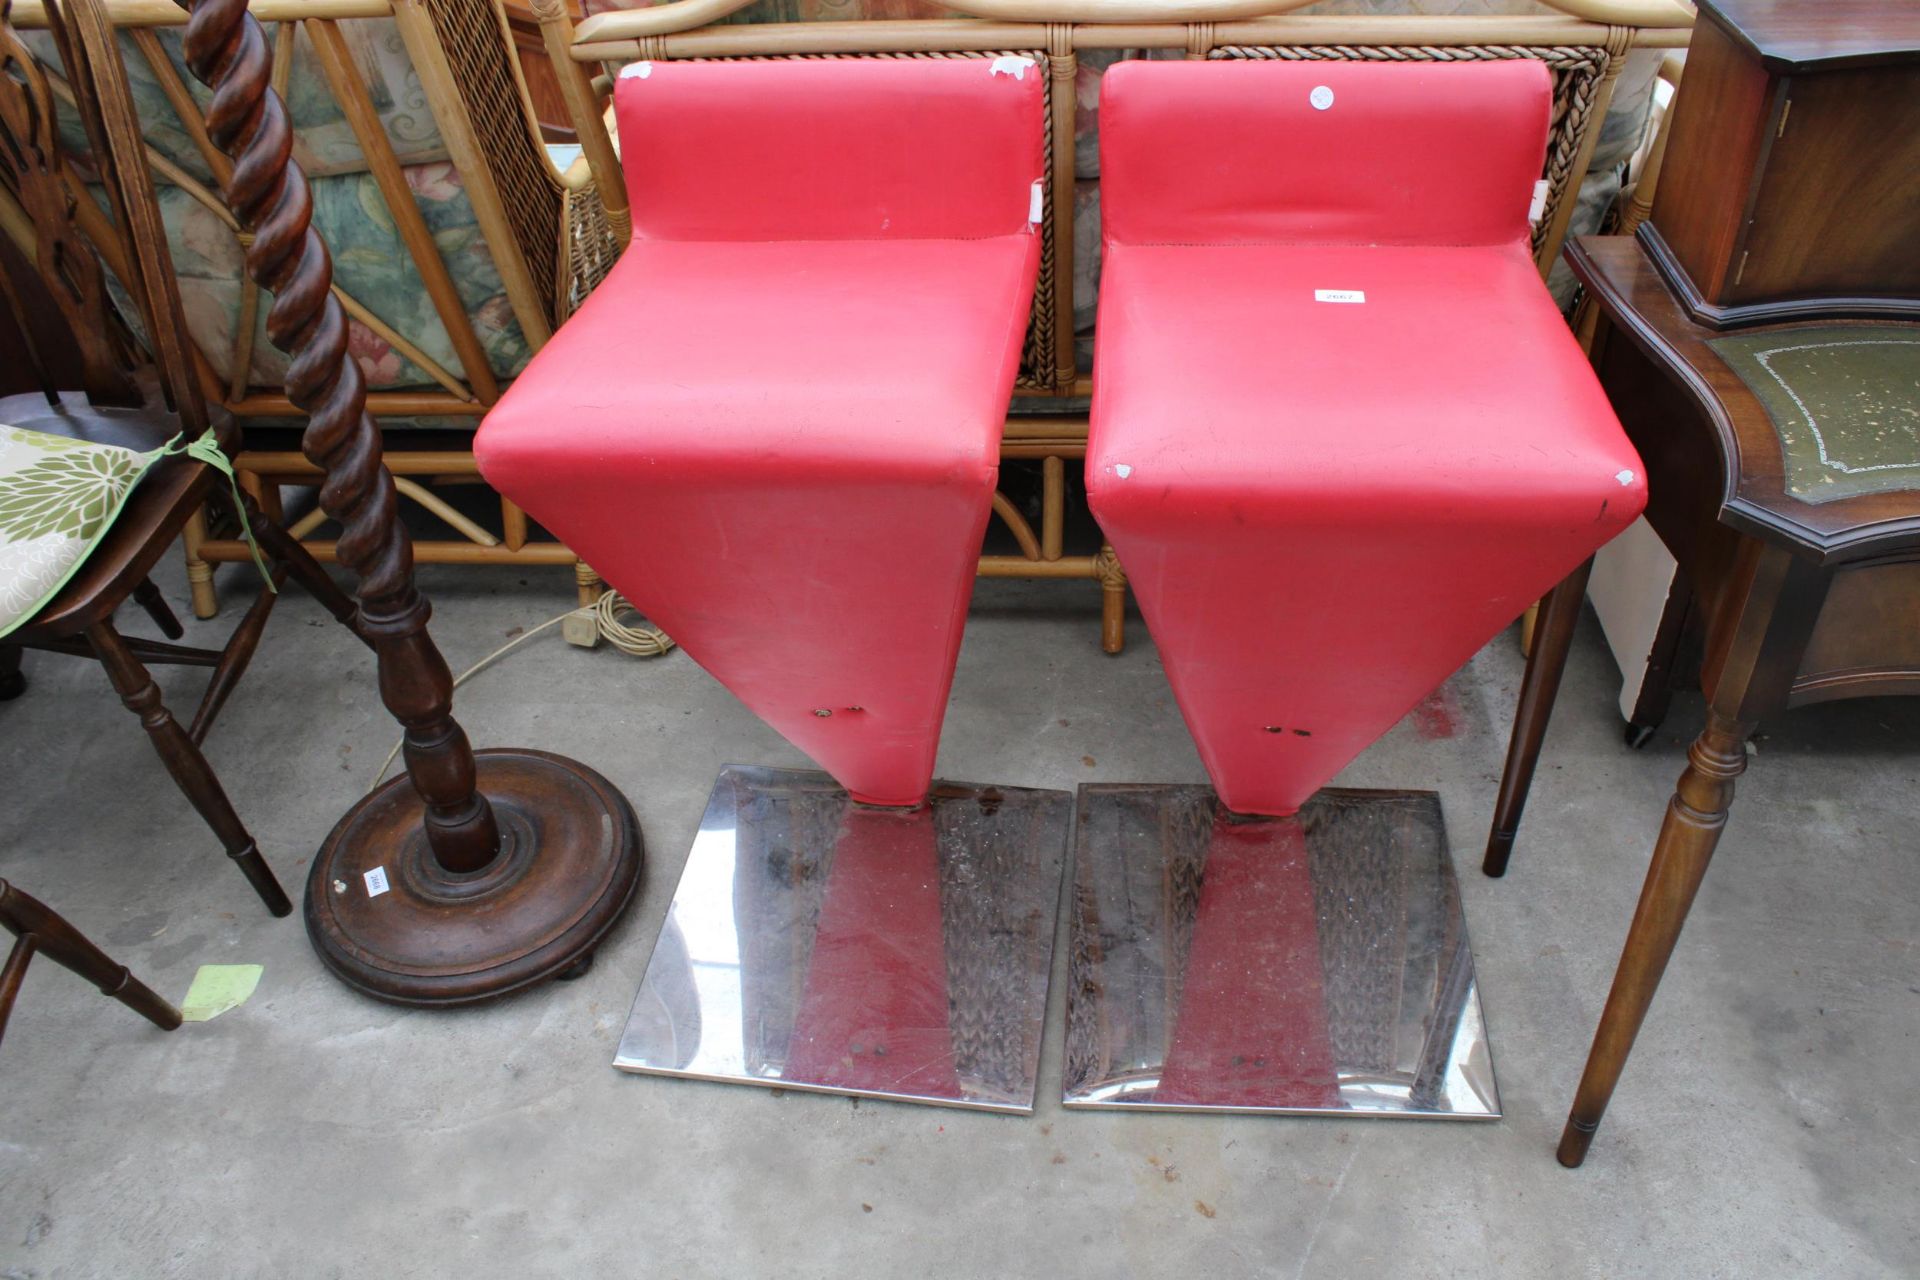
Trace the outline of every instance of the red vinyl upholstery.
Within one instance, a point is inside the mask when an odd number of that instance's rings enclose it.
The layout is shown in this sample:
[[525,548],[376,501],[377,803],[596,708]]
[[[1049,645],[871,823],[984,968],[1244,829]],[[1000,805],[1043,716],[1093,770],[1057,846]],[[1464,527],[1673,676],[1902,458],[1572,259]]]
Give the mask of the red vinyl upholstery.
[[1238,812],[1289,815],[1528,605],[1640,513],[1646,497],[1641,465],[1530,260],[1527,213],[1543,158],[1550,106],[1549,73],[1535,61],[1463,64],[1137,62],[1114,67],[1102,86],[1103,262],[1087,477],[1092,508],[1127,569],[1184,716],[1222,802]]
[[865,802],[918,804],[927,789],[996,478],[998,451],[1041,248],[1030,217],[1043,162],[1042,71],[1025,58],[633,64],[623,71],[615,94],[634,218],[634,239],[613,271],[487,416],[474,446],[483,476],[574,549],[756,712]]

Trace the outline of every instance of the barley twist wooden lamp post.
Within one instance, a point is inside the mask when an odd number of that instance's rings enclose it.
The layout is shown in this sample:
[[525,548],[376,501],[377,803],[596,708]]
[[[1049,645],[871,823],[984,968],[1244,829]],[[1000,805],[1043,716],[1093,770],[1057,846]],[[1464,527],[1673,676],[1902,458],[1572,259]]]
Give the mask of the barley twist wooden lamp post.
[[226,202],[253,239],[246,256],[249,276],[274,296],[266,327],[271,342],[290,356],[288,395],[309,416],[302,452],[324,472],[320,506],[342,526],[337,556],[358,578],[359,628],[375,648],[382,701],[404,728],[405,773],[350,808],[327,837],[308,878],[305,912],[310,937],[325,964],[348,985],[380,1000],[413,1005],[469,1004],[581,970],[638,885],[643,850],[635,815],[623,796],[596,771],[546,752],[513,748],[474,751],[451,713],[452,675],[425,628],[431,609],[414,582],[411,539],[397,516],[395,483],[381,461],[379,432],[365,411],[365,384],[347,352],[347,319],[330,290],[333,270],[327,248],[311,227],[312,202],[304,172],[291,157],[292,135],[284,103],[270,83],[272,50],[244,0],[187,0],[186,61],[213,93],[205,124],[214,143],[235,162]]

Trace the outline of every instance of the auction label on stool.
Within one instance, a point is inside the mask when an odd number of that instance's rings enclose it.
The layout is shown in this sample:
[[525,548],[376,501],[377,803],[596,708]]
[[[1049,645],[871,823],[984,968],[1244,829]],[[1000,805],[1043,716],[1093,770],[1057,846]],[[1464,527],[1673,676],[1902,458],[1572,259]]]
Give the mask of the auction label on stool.
[[379,866],[365,872],[363,876],[369,897],[376,897],[387,892],[390,888],[384,866]]

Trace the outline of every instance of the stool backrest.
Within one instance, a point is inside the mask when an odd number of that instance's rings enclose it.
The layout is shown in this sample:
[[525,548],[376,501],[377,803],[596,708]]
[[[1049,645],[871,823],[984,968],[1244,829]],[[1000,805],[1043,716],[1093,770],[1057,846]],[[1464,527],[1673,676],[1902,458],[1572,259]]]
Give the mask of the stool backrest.
[[736,241],[767,240],[984,238],[1026,232],[1038,218],[1033,190],[1044,174],[1043,70],[1030,58],[943,60],[823,60],[716,63],[634,63],[623,70],[615,94],[635,239]]
[[[1087,395],[1100,271],[1102,186],[1098,155],[1103,80],[1117,62],[1180,57],[1213,62],[1302,62],[1317,67],[1350,63],[1538,62],[1552,83],[1552,130],[1538,178],[1548,185],[1531,237],[1532,256],[1543,276],[1556,266],[1569,231],[1590,231],[1617,186],[1616,165],[1633,144],[1650,90],[1646,76],[1659,50],[1685,47],[1695,11],[1687,0],[1343,0],[990,0],[588,0],[585,22],[572,3],[536,4],[552,65],[610,225],[626,239],[628,182],[602,114],[621,70],[637,61],[660,62],[883,59],[918,61],[987,60],[1020,53],[1039,62],[1050,112],[1048,181],[1041,211],[1042,261],[1017,393],[1063,399]],[[1250,136],[1231,121],[1223,133],[1229,140]]]
[[1121,243],[1525,244],[1529,234],[1528,212],[1546,148],[1552,93],[1549,72],[1535,60],[1452,63],[1214,62],[1130,62],[1108,71],[1102,93],[1103,230],[1107,241]]

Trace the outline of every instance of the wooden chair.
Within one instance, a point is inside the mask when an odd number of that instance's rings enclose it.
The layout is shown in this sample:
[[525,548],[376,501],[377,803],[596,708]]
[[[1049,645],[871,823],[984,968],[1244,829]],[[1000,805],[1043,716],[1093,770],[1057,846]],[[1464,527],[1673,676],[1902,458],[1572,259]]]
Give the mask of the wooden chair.
[[[183,434],[192,440],[210,427],[230,456],[241,442],[233,416],[205,404],[181,337],[187,331],[120,64],[98,0],[72,0],[73,27],[61,41],[67,81],[89,133],[96,169],[113,215],[104,235],[87,236],[79,213],[91,196],[75,189],[52,131],[53,90],[19,38],[0,1],[0,221],[0,270],[11,302],[0,328],[12,330],[0,347],[29,356],[42,391],[0,398],[0,424],[149,451]],[[0,644],[0,697],[20,694],[20,648],[98,658],[125,705],[139,717],[167,769],[273,914],[287,915],[292,907],[202,753],[201,744],[251,658],[277,596],[264,588],[222,650],[170,644],[184,633],[147,575],[208,500],[225,503],[259,542],[275,585],[295,578],[345,625],[357,630],[355,606],[307,552],[247,496],[236,499],[212,466],[184,455],[162,459],[143,477],[109,531],[58,594]],[[206,692],[184,728],[164,702],[148,664],[211,667]],[[131,597],[147,612],[169,642],[126,636],[117,627],[114,614]],[[109,272],[132,305],[122,312],[109,295]],[[142,358],[134,327],[152,343],[150,359]]]
[[176,1030],[183,1020],[179,1011],[111,959],[68,922],[39,901],[0,879],[0,925],[17,938],[0,970],[0,1039],[4,1033],[28,966],[36,954],[43,954],[97,985],[102,993],[113,997],[164,1030]]
[[[447,500],[447,487],[480,485],[468,447],[469,430],[614,260],[613,238],[585,169],[569,180],[556,171],[544,149],[506,22],[496,0],[266,0],[251,9],[270,29],[274,85],[286,99],[315,201],[314,223],[335,253],[335,294],[347,312],[351,350],[370,388],[369,402],[399,494],[446,530],[415,543],[420,562],[572,566],[585,604],[598,596],[598,579],[563,545],[531,536],[525,516],[505,502],[493,514]],[[224,196],[232,166],[208,138],[180,44],[186,9],[163,0],[106,0],[131,83],[141,154],[164,207],[190,335],[189,356],[203,396],[249,425],[289,426],[300,418],[286,391],[286,363],[263,332],[265,301],[241,265],[247,237]],[[296,448],[249,449],[235,460],[244,486],[278,519],[282,487],[315,485],[319,472]],[[187,525],[188,572],[196,615],[216,612],[211,567],[250,558],[241,538],[196,518]],[[316,509],[289,525],[318,560],[339,559],[333,525]],[[63,110],[63,144],[82,146],[63,77],[50,78]],[[19,0],[14,15],[22,28],[45,27],[39,0]],[[28,41],[50,63],[45,34],[35,29]],[[99,220],[82,210],[89,232],[100,232]]]

